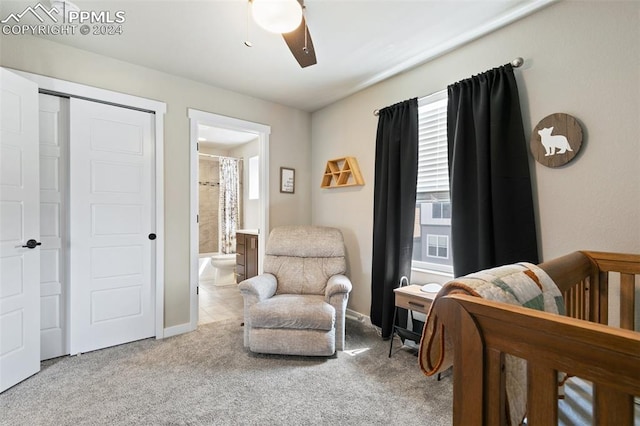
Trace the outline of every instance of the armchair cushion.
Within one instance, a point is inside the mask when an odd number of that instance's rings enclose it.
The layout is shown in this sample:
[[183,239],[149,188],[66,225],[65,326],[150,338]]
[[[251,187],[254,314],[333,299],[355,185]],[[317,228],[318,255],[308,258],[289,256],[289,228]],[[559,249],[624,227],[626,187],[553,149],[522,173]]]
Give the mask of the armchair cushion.
[[344,274],[346,270],[345,252],[342,234],[339,229],[315,226],[286,226],[273,229],[267,243],[264,261],[264,272],[273,274],[277,280],[277,294],[309,294],[324,295],[328,279],[332,276],[338,274]]
[[302,329],[329,330],[333,329],[335,322],[335,309],[329,304],[324,302],[323,296],[297,295],[278,295],[254,305],[250,309],[250,313],[252,321],[252,327],[259,328],[294,329]]
[[338,257],[345,257],[345,252],[342,234],[338,229],[318,226],[310,226],[301,225],[297,226],[284,226],[273,229],[266,250],[266,254],[274,256],[284,256],[305,257],[309,258],[318,257],[323,258]]
[[284,256],[265,256],[265,271],[269,271],[277,277],[277,294],[309,294],[324,295],[328,279],[335,274],[340,274],[344,272],[344,260],[340,258],[308,258]]

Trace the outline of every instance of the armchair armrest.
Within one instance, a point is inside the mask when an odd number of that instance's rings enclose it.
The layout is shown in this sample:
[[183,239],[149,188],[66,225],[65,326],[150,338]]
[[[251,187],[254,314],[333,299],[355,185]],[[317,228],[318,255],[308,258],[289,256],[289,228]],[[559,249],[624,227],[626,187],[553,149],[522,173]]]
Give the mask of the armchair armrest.
[[331,296],[341,293],[349,293],[352,289],[352,285],[350,279],[344,275],[339,274],[331,276],[328,281],[325,292],[325,297],[327,300],[331,298]]
[[275,294],[277,287],[277,280],[275,276],[267,273],[264,273],[242,281],[238,286],[244,300],[244,346],[249,348],[249,335],[251,327],[251,318],[249,314],[250,308],[257,303],[270,298]]
[[242,281],[239,285],[239,289],[243,296],[253,296],[257,302],[270,298],[275,294],[277,287],[277,281],[275,275],[264,273]]
[[352,285],[350,279],[344,275],[338,274],[340,275],[334,275],[328,280],[325,292],[325,300],[334,307],[336,314],[336,321],[335,328],[336,336],[335,338],[337,350],[344,350],[345,340],[345,315],[349,294],[352,289]]

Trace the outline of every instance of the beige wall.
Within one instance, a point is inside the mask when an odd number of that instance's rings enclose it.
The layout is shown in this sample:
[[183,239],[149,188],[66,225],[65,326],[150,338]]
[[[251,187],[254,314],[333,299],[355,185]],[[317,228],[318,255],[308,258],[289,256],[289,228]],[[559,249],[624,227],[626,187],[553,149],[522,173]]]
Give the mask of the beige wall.
[[[573,162],[560,169],[550,169],[531,161],[542,258],[548,259],[579,249],[631,252],[640,251],[640,2],[583,2],[566,1],[554,5],[429,63],[358,93],[312,114],[312,223],[333,225],[342,229],[346,238],[350,272],[354,287],[349,303],[349,308],[368,316],[370,305],[374,155],[377,120],[372,111],[412,97],[421,96],[445,89],[447,85],[507,62],[518,56],[526,58],[524,67],[515,71],[519,85],[525,130],[528,139],[532,128],[549,113],[562,112],[573,115],[582,123],[585,137],[582,150]],[[364,187],[320,190],[319,185],[326,160],[347,155],[356,156],[366,183]]]
[[[167,112],[165,119],[165,259],[165,327],[189,323],[189,195],[190,191],[189,150],[189,123],[187,107],[264,124],[271,126],[270,145],[270,226],[309,223],[311,219],[310,208],[310,115],[306,112],[213,87],[66,46],[53,42],[28,36],[1,36],[0,41],[0,65],[70,81],[166,102]],[[292,195],[279,193],[279,166],[296,168],[296,193]]]

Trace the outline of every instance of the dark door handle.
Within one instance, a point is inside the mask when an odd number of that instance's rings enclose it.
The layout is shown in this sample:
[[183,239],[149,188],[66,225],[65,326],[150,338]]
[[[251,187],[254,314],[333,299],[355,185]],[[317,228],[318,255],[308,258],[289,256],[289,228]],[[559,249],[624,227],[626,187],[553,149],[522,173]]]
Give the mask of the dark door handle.
[[149,239],[151,240],[155,240],[156,238],[156,234],[154,233],[150,233],[148,236]]
[[31,239],[27,241],[26,245],[21,246],[24,248],[34,249],[37,246],[39,246],[43,243],[36,241],[35,239]]

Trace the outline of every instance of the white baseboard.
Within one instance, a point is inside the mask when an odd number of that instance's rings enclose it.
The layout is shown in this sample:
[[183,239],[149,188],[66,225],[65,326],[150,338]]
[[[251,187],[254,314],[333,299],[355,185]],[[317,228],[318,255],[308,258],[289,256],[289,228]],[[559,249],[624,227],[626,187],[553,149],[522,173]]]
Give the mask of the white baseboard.
[[370,317],[348,308],[346,310],[346,317],[352,320],[354,320],[362,323],[366,325],[371,326],[372,325]]
[[193,331],[192,326],[191,328],[191,323],[186,323],[182,324],[170,327],[164,329],[164,338],[186,333]]

